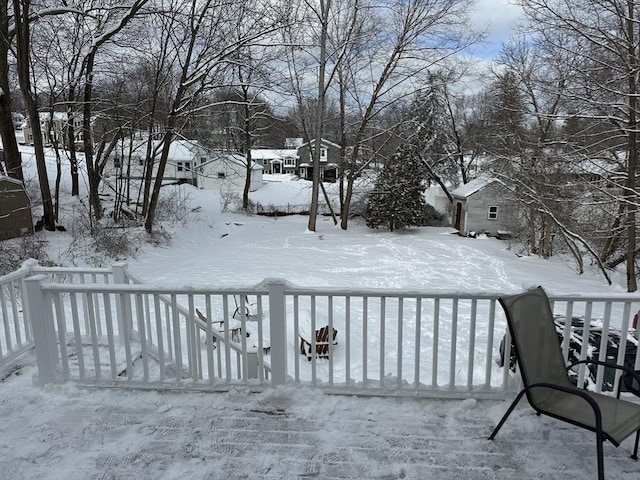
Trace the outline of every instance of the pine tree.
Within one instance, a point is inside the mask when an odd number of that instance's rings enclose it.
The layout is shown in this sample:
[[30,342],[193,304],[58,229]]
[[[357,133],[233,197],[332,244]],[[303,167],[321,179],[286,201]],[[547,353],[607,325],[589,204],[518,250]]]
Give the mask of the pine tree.
[[371,228],[388,227],[390,231],[400,230],[410,226],[421,225],[426,205],[423,195],[424,191],[425,169],[420,159],[412,153],[411,148],[401,146],[384,167],[376,182],[376,186],[368,199],[365,211],[366,225]]

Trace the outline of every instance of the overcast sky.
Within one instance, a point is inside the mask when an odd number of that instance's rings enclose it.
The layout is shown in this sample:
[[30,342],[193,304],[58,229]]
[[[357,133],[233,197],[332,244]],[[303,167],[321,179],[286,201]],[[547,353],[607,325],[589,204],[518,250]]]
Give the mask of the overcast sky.
[[515,5],[513,0],[476,0],[476,6],[475,11],[472,15],[472,21],[479,28],[486,28],[488,32],[487,44],[476,46],[473,50],[476,55],[484,59],[493,58],[499,50],[502,43],[508,39],[510,35],[514,33],[514,28],[521,17],[522,13],[521,8]]

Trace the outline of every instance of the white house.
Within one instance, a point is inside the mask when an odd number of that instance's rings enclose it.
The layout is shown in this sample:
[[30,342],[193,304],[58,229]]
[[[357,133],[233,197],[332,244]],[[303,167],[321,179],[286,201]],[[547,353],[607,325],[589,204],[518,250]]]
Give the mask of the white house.
[[[177,139],[171,142],[163,179],[168,181],[185,182],[197,186],[197,167],[209,160],[210,155],[197,141]],[[127,175],[132,178],[142,178],[144,174],[145,162],[149,145],[149,140],[134,140],[133,143],[123,142],[117,146],[110,162],[111,168],[119,175]],[[151,154],[154,158],[154,177],[162,152],[163,142],[159,140],[151,140]]]
[[251,149],[251,160],[264,167],[264,173],[273,174],[295,174],[298,157],[298,149]]
[[[198,188],[223,192],[234,192],[241,193],[244,189],[246,178],[246,170],[247,160],[245,156],[239,154],[221,153],[214,153],[209,160],[199,165],[197,172],[197,184]],[[263,166],[252,161],[250,184],[250,191],[254,191],[262,187],[262,182]]]

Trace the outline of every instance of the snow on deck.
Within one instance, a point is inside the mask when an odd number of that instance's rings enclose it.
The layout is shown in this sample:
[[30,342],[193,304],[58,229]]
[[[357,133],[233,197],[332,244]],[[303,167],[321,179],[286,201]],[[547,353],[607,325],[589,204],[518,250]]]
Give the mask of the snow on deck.
[[[56,385],[41,389],[31,385],[35,367],[29,364],[0,382],[0,471],[5,479],[156,479],[277,479],[300,478],[339,479],[582,479],[596,478],[594,434],[546,417],[537,417],[529,407],[516,410],[494,442],[486,439],[507,406],[508,401],[426,400],[330,396],[309,388],[288,386],[255,394],[239,388],[228,393],[169,393],[81,388],[72,384]],[[630,438],[617,449],[604,443],[606,477],[618,480],[638,480],[640,464],[628,458],[633,445]]]

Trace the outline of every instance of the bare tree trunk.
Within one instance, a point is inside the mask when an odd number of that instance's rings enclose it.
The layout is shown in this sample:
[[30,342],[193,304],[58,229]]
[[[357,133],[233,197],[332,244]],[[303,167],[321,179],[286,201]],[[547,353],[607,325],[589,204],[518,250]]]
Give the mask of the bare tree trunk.
[[[315,143],[313,151],[313,180],[311,201],[308,225],[308,230],[312,231],[316,231],[316,225],[318,210],[319,184],[321,180],[320,169],[320,158],[324,128],[325,104],[325,96],[326,92],[325,79],[327,56],[327,44],[329,13],[331,0],[320,0],[321,22],[320,48],[318,78],[318,96],[316,108]],[[309,151],[311,154],[311,145],[309,145]]]
[[20,154],[14,132],[11,111],[12,106],[9,82],[9,75],[8,56],[10,44],[9,29],[9,23],[8,0],[0,0],[0,138],[2,141],[5,165],[8,175],[21,181],[24,181]]
[[627,260],[626,264],[627,276],[627,292],[635,292],[637,288],[635,261],[636,241],[636,216],[637,194],[635,194],[637,161],[637,120],[636,116],[637,96],[637,85],[636,78],[638,65],[637,52],[635,41],[635,22],[634,15],[636,0],[627,0],[628,7],[627,28],[629,51],[628,85],[629,89],[628,96],[628,109],[629,113],[628,126],[628,154],[627,177],[627,193],[628,197],[627,206]]
[[30,21],[29,16],[30,0],[13,0],[15,26],[17,34],[16,53],[19,82],[33,136],[35,157],[43,206],[43,222],[46,229],[55,230],[55,216],[46,166],[42,133],[36,99],[32,91],[30,76]]

